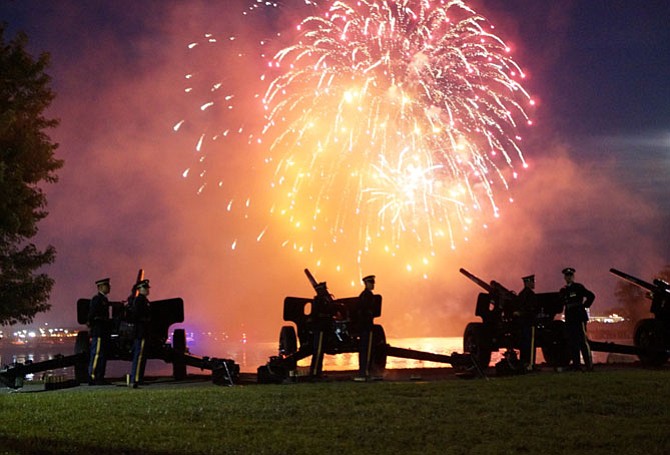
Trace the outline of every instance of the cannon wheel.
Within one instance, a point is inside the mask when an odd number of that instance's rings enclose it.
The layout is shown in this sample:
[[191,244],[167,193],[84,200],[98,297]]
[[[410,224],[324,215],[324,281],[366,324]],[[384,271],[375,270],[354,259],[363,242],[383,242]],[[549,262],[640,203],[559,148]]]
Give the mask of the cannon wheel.
[[88,382],[88,366],[90,354],[90,346],[89,331],[81,331],[77,333],[74,350],[75,354],[85,354],[85,360],[75,363],[74,368],[75,380],[80,384]]
[[487,368],[490,362],[491,356],[491,350],[489,341],[483,323],[468,323],[465,329],[463,340],[464,352],[470,353],[482,369]]
[[384,330],[382,326],[375,324],[372,329],[372,349],[370,367],[370,371],[373,376],[380,376],[384,373],[387,359],[386,345],[386,339]]
[[560,367],[564,367],[568,365],[570,361],[570,352],[567,337],[566,329],[564,321],[558,320],[551,320],[546,328],[541,348],[545,361],[548,365],[555,368]]
[[279,354],[284,356],[288,356],[295,353],[298,349],[297,342],[297,338],[295,330],[292,326],[283,326],[280,331],[279,342]]
[[637,324],[634,335],[634,345],[641,350],[638,356],[643,365],[655,367],[662,365],[668,360],[668,355],[666,350],[669,339],[663,323],[654,319],[643,319]]
[[175,329],[172,338],[173,357],[172,361],[173,367],[173,377],[177,380],[184,380],[187,376],[187,367],[183,357],[186,352],[186,337],[184,329]]

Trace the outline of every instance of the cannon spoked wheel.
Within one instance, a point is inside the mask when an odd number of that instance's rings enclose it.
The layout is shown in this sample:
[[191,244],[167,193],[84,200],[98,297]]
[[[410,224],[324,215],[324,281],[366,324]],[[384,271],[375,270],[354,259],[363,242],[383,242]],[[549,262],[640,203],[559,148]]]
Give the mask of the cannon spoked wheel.
[[555,368],[568,366],[570,360],[570,354],[565,324],[562,320],[552,320],[547,325],[541,350],[546,363],[550,366]]
[[172,361],[173,367],[173,377],[177,380],[184,380],[187,376],[187,367],[183,356],[186,352],[186,337],[184,329],[175,329],[172,338],[172,346],[174,353]]
[[472,322],[467,324],[464,332],[463,343],[464,352],[471,354],[481,369],[486,369],[490,363],[491,355],[491,349],[488,345],[485,329],[482,323]]
[[83,384],[88,382],[88,361],[90,354],[90,346],[89,331],[81,331],[77,333],[75,344],[75,349],[74,347],[75,354],[85,354],[85,360],[78,362],[74,365],[75,379],[78,383]]
[[373,376],[380,376],[384,373],[387,359],[386,345],[386,339],[384,330],[382,326],[375,324],[372,329],[372,350],[371,355],[370,370]]
[[292,326],[283,326],[280,331],[279,342],[279,354],[284,356],[288,356],[295,353],[298,349],[297,342],[297,338],[295,330]]
[[643,365],[655,367],[662,365],[668,360],[667,345],[670,340],[663,323],[654,319],[643,319],[637,325],[634,335],[634,345],[642,351],[638,356]]

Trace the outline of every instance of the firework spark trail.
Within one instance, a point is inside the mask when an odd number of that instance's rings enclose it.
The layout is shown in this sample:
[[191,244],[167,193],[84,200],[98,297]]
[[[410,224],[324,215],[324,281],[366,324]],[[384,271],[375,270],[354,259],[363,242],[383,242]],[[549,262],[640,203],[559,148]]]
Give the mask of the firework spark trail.
[[422,261],[435,254],[443,239],[453,248],[461,228],[465,238],[472,220],[500,215],[494,189],[508,190],[509,180],[515,178],[514,161],[526,166],[519,144],[519,119],[530,124],[525,109],[533,102],[518,80],[525,77],[502,40],[489,31],[493,28],[462,1],[400,0],[348,2],[334,0],[325,14],[306,17],[299,26],[299,41],[279,51],[269,66],[278,73],[264,96],[268,120],[263,133],[271,141],[269,162],[277,166],[273,186],[277,193],[272,212],[286,219],[293,230],[294,249],[313,252],[354,236],[358,238],[357,262],[376,246],[394,255],[401,250],[417,252]]
[[[237,103],[244,96],[239,96],[228,77],[211,68],[211,62],[221,60],[221,54],[229,59],[234,56],[241,60],[249,57],[243,52],[237,36],[231,35],[222,39],[210,33],[206,33],[186,46],[193,62],[184,78],[185,85],[183,91],[191,102],[196,105],[186,117],[178,121],[173,127],[174,132],[182,132],[190,137],[194,137],[191,150],[192,162],[181,174],[184,179],[193,178],[197,183],[197,195],[202,195],[207,188],[217,188],[225,194],[226,201],[223,206],[227,217],[234,219],[247,219],[250,205],[249,196],[235,191],[229,168],[236,166],[227,164],[234,158],[226,151],[240,149],[239,144],[252,141],[252,135],[248,134],[238,113],[240,109]],[[232,238],[221,237],[229,246],[230,251],[237,251],[240,241],[235,233]],[[264,231],[257,236],[257,242],[263,237]],[[245,100],[240,104],[244,105],[249,102]],[[254,5],[250,10],[259,8]]]
[[[183,92],[195,107],[173,126],[173,130],[193,137],[192,162],[182,173],[183,178],[195,178],[198,182],[197,194],[201,195],[207,187],[223,188],[230,193],[235,193],[226,163],[235,158],[228,150],[244,150],[244,145],[251,146],[256,141],[255,132],[261,129],[254,117],[262,117],[260,110],[255,116],[250,114],[258,103],[266,84],[262,83],[264,76],[260,76],[263,61],[267,59],[268,43],[281,34],[260,37],[258,33],[266,13],[279,7],[279,3],[262,0],[240,1],[235,2],[236,8],[230,3],[229,14],[238,13],[237,20],[225,27],[228,35],[204,33],[186,45],[188,52],[188,71],[184,76]],[[233,212],[233,201],[247,196],[229,196],[226,211]],[[250,78],[246,68],[251,67],[258,62],[256,75]],[[234,203],[238,207],[248,204]],[[255,78],[261,83],[252,83]]]
[[[198,81],[200,75],[196,72],[190,72],[183,77],[187,84],[182,91],[187,94],[201,97],[197,110],[202,113],[209,112],[222,101],[229,102],[228,109],[232,109],[232,103],[229,103],[234,97],[234,95],[222,95],[220,90],[224,84],[221,81],[211,82],[202,90],[198,90],[193,86],[203,82]],[[206,142],[215,141],[228,135],[228,131],[211,133],[212,127],[208,124],[197,136],[193,150],[197,158],[197,162],[201,165],[206,161],[206,155],[203,151],[203,147]],[[187,47],[191,50],[207,45],[213,45],[220,41],[213,35],[207,32],[200,40],[189,43]],[[203,168],[199,173],[201,183],[197,193],[200,194],[206,188],[206,181],[204,178],[207,170]],[[172,127],[176,133],[189,123],[185,119],[181,119]],[[188,177],[193,168],[188,168],[183,171],[182,175],[184,178]],[[202,92],[206,98],[202,99]]]

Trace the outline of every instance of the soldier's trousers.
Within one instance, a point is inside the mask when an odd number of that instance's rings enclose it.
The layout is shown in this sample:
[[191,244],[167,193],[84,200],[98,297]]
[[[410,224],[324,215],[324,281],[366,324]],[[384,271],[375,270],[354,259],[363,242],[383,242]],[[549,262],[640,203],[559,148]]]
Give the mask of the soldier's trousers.
[[520,357],[521,362],[526,366],[533,367],[535,363],[535,327],[532,325],[524,325],[521,329],[521,334]]
[[325,334],[323,330],[315,330],[313,338],[313,346],[312,357],[310,367],[310,375],[317,377],[322,375],[322,371],[324,354],[324,340]]
[[585,364],[588,369],[592,369],[592,356],[586,333],[586,322],[576,321],[566,322],[566,327],[568,335],[571,355],[571,362],[573,367],[580,367],[580,352]]
[[107,342],[105,337],[99,336],[95,337],[92,337],[91,341],[89,363],[88,374],[89,372],[89,382],[96,382],[103,381],[105,377],[106,363],[106,356]]
[[370,365],[372,350],[372,332],[371,328],[362,329],[359,344],[359,376],[364,377],[369,376],[370,372]]
[[133,346],[133,355],[131,371],[130,376],[130,384],[138,384],[143,381],[144,369],[144,364],[146,363],[145,350],[145,338],[134,339]]

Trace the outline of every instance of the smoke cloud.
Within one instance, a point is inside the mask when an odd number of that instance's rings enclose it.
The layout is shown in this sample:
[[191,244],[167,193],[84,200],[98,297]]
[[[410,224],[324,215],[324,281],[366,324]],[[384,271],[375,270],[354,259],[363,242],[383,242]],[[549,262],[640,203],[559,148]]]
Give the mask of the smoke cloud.
[[[212,133],[232,118],[249,119],[249,129],[262,113],[254,104],[227,109],[223,101],[205,115],[184,91],[191,83],[183,77],[191,73],[203,80],[218,75],[223,85],[222,96],[239,89],[253,92],[260,83],[258,63],[224,53],[190,51],[187,46],[212,32],[219,40],[233,35],[240,44],[264,34],[276,42],[287,38],[273,34],[287,23],[291,12],[265,13],[250,23],[231,7],[214,7],[204,2],[152,2],[129,18],[121,5],[94,15],[89,7],[75,1],[58,3],[58,12],[45,24],[44,49],[52,53],[54,85],[58,95],[52,113],[62,124],[52,135],[65,162],[58,184],[47,187],[50,215],[42,222],[38,243],[55,245],[58,252],[57,262],[46,271],[56,280],[50,313],[38,316],[37,322],[74,325],[76,299],[93,295],[95,279],[111,276],[113,300],[126,299],[139,267],[152,282],[152,300],[179,296],[185,299],[186,327],[195,330],[227,331],[234,340],[245,334],[251,339],[274,340],[280,331],[284,296],[313,296],[302,269],[310,268],[320,281],[327,281],[336,298],[357,295],[363,288],[346,276],[324,275],[297,252],[283,246],[272,228],[261,242],[256,240],[267,221],[266,200],[247,197],[262,194],[267,170],[262,168],[258,148],[236,140],[209,143],[206,154],[195,149],[202,129]],[[465,243],[438,253],[427,279],[407,273],[390,260],[365,265],[378,278],[376,291],[384,296],[382,323],[390,337],[461,335],[466,322],[474,319],[474,306],[479,288],[457,272],[461,266],[488,281],[494,279],[517,291],[522,287],[520,276],[535,273],[539,291],[557,291],[563,284],[560,270],[568,265],[577,268],[576,278],[598,294],[593,311],[600,314],[613,306],[614,277],[607,273],[610,266],[649,276],[665,265],[657,252],[662,238],[658,209],[618,183],[616,161],[586,158],[588,152],[551,137],[551,132],[534,131],[535,141],[526,152],[529,168],[511,186],[512,204],[502,203],[500,219],[489,220],[487,229],[476,228]],[[135,11],[136,3],[126,2],[127,11]],[[177,134],[172,126],[185,119]],[[234,210],[226,210],[232,199]]]

